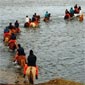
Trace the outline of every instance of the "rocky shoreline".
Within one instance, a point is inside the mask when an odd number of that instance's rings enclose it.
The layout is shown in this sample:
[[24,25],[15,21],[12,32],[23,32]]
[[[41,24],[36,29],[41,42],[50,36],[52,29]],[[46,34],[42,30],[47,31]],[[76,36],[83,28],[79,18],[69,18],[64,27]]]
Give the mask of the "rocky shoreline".
[[[29,85],[29,82],[27,81],[24,83],[24,78],[23,78],[23,75],[20,74],[19,73],[16,73],[16,75],[13,74],[10,72],[10,76],[8,71],[0,71],[0,76],[1,74],[6,77],[5,77],[7,80],[5,80],[5,82],[3,81],[2,82],[0,81],[0,85]],[[71,81],[70,80],[66,80],[62,78],[56,78],[57,79],[50,80],[46,82],[40,83],[34,85],[85,85],[85,84],[79,82]],[[8,76],[6,76],[7,74]],[[0,77],[1,77],[1,76]],[[1,79],[0,79],[1,80]]]
[[[85,85],[85,84],[84,84],[77,82],[67,80],[61,79],[54,79],[52,80],[51,80],[47,82],[36,84],[34,85]],[[29,85],[29,83],[28,82],[24,83],[18,81],[18,82],[15,83],[17,84],[0,84],[1,85]]]

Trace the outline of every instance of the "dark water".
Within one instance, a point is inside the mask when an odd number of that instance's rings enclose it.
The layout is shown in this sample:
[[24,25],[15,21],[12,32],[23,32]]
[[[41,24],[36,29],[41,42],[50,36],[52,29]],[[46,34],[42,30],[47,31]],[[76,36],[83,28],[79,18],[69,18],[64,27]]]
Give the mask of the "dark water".
[[[20,23],[21,33],[18,37],[17,41],[24,47],[27,57],[30,49],[33,49],[35,54],[37,57],[37,63],[39,67],[39,79],[35,81],[37,82],[35,83],[43,82],[49,80],[53,78],[58,78],[62,77],[66,79],[77,81],[85,83],[85,21],[81,22],[74,20],[68,22],[63,20],[64,11],[66,8],[70,9],[70,7],[75,5],[76,3],[81,6],[84,13],[85,13],[85,0],[76,0],[78,1],[72,0],[51,0],[53,1],[46,0],[40,1],[42,0],[13,0],[15,1],[9,0],[0,0],[0,36],[1,34],[0,41],[0,82],[9,83],[10,81],[13,83],[15,82],[16,76],[14,70],[14,68],[10,59],[11,59],[13,55],[14,54],[9,52],[7,47],[3,45],[3,40],[2,42],[3,36],[3,29],[7,26],[9,22],[13,22],[13,23],[18,19]],[[40,27],[34,30],[35,29],[27,29],[23,28],[23,25],[25,21],[25,16],[28,15],[29,17],[33,17],[32,16],[35,12],[41,15]],[[51,20],[49,23],[45,23],[42,21],[45,11],[47,11],[48,10],[52,15]],[[10,72],[10,76],[9,74]]]

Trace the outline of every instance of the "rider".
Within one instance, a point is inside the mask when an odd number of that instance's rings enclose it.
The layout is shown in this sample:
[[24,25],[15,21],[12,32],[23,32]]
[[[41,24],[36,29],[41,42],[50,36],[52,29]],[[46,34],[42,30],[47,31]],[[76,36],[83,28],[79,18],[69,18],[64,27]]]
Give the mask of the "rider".
[[15,28],[12,24],[13,23],[9,23],[9,26],[8,26],[10,34],[12,33],[16,33],[16,29]]
[[77,8],[77,4],[75,4],[74,8]]
[[74,16],[74,11],[72,7],[70,9],[70,13],[71,17]]
[[70,14],[67,8],[65,11],[65,14],[64,19],[70,19]]
[[19,33],[20,32],[19,23],[17,19],[15,23],[14,23],[16,31],[16,33]]
[[11,36],[11,37],[8,43],[9,48],[13,50],[14,52],[16,48],[16,36],[13,32]]
[[84,14],[82,13],[81,6],[78,7],[79,13],[80,15]]
[[50,17],[49,16],[48,10],[47,12],[46,10],[45,17],[46,18]]
[[24,50],[23,46],[22,48],[20,43],[19,45],[18,43],[17,47],[17,51],[15,56],[14,57],[14,62],[20,64],[21,66],[21,60],[24,59],[25,59],[25,62],[25,63],[22,64],[25,64],[26,62],[26,60],[25,56],[26,57]]
[[18,55],[25,55],[24,48],[20,46],[22,45],[20,44],[18,44],[18,48],[17,49]]
[[4,33],[3,38],[4,36],[3,42],[7,36],[8,38],[7,42],[10,38],[9,28],[7,26],[4,30]]
[[34,17],[38,16],[36,15],[38,14],[34,13]]
[[27,23],[29,23],[29,17],[27,15],[25,21]]
[[16,36],[13,32],[10,39],[15,40],[16,40]]
[[32,22],[35,22],[36,21],[35,16],[34,14],[32,17]]
[[36,66],[36,61],[37,59],[32,50],[30,50],[30,53],[27,60],[28,60],[28,66]]
[[8,33],[9,32],[9,28],[7,26],[4,30],[4,33]]
[[33,50],[30,50],[30,53],[27,59],[28,63],[27,63],[29,68],[29,66],[33,66],[36,67],[36,79],[38,79],[38,69],[36,63],[37,57],[34,55]]
[[81,6],[79,6],[78,10],[79,8],[79,21],[83,21],[84,17],[83,18],[83,13],[81,9]]
[[75,4],[74,9],[74,13],[77,13],[75,14],[79,13],[79,10],[77,4]]
[[15,23],[14,23],[16,28],[19,28],[19,23],[17,19]]
[[13,23],[9,23],[9,24],[8,28],[11,29],[15,27],[11,24]]

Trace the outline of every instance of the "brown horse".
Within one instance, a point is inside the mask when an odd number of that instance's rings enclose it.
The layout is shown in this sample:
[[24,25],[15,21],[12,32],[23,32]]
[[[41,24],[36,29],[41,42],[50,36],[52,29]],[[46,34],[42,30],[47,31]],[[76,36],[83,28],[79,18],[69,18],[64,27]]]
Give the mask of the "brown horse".
[[23,69],[24,68],[26,61],[26,56],[21,55],[20,58],[20,65]]
[[82,13],[79,17],[79,21],[83,21],[84,19],[84,17]]
[[9,49],[13,50],[13,52],[16,48],[16,40],[12,40],[12,38],[8,43]]
[[30,27],[35,28],[39,26],[39,22],[35,21],[36,22],[32,22],[30,23]]
[[7,47],[9,41],[9,37],[5,37],[4,39],[4,43]]
[[27,21],[24,25],[24,27],[29,27],[29,23]]
[[5,45],[8,45],[9,39],[10,41],[10,36],[9,31],[8,33],[4,33],[4,39],[3,40]]
[[29,66],[28,68],[27,66],[26,73],[27,78],[28,76],[29,84],[34,84],[35,77],[36,73],[36,68],[33,66]]
[[16,54],[14,57],[14,61],[18,61],[17,62],[22,68],[24,68],[26,61],[26,56],[22,55],[20,55]]

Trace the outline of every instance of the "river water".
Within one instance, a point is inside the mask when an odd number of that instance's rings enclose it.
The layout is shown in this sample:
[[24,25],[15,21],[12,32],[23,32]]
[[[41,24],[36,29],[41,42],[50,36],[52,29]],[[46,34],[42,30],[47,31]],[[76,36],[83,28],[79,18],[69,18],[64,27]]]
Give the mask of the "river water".
[[[53,78],[62,78],[60,77],[67,79],[77,81],[84,83],[85,83],[85,21],[81,22],[80,22],[77,20],[68,21],[68,22],[63,20],[63,17],[65,9],[70,9],[71,5],[73,7],[76,3],[81,6],[84,13],[85,13],[85,0],[0,0],[0,83],[14,83],[16,79],[16,75],[14,67],[12,63],[11,59],[14,54],[14,53],[9,52],[7,47],[3,45],[3,31],[6,26],[11,22],[13,23],[18,19],[20,23],[21,33],[18,37],[17,41],[24,47],[26,54],[27,57],[29,54],[29,50],[32,49],[37,57],[37,63],[39,67],[39,79],[35,81],[37,82],[35,83],[44,82]],[[40,27],[35,29],[27,29],[23,27],[25,20],[25,16],[28,15],[29,17],[33,17],[32,16],[35,12],[41,15]],[[51,21],[48,23],[44,23],[42,20],[45,13],[45,11],[47,11],[51,13]]]

